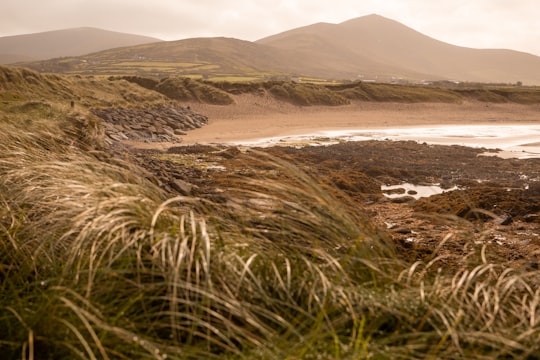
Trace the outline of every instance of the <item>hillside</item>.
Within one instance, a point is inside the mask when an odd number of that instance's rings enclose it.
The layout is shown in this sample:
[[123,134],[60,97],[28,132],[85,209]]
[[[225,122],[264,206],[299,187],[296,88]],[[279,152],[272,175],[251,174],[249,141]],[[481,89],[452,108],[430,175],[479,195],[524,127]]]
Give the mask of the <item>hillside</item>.
[[[302,49],[307,58],[319,59],[332,53],[338,61],[357,65],[355,73],[351,71],[349,75],[370,78],[378,75],[385,77],[407,77],[407,74],[420,73],[427,74],[424,79],[450,79],[473,82],[497,82],[514,83],[519,80],[531,84],[540,84],[540,73],[535,69],[540,69],[540,57],[511,50],[481,49],[464,48],[439,41],[422,34],[398,22],[376,15],[369,15],[337,24],[320,23],[288,31],[258,40],[257,43],[268,45],[281,49]],[[331,66],[334,61],[327,61],[326,65]],[[366,57],[371,63],[365,62]]]
[[440,80],[449,80],[467,82],[540,84],[540,57],[510,50],[464,48],[439,41],[422,34],[398,22],[376,15],[369,15],[338,24],[320,23],[294,29],[253,42],[227,38],[198,38],[156,43],[103,51],[82,56],[27,63],[24,65],[39,71],[87,74],[106,74],[139,75],[155,77],[178,75],[209,78],[219,80],[237,80],[246,81],[272,78],[303,77],[308,81],[319,81],[324,79],[343,80],[410,81],[414,82]]
[[26,64],[24,65],[39,71],[90,74],[135,74],[159,77],[174,73],[178,75],[201,74],[208,74],[258,76],[267,73],[279,73],[282,68],[288,69],[286,56],[279,57],[282,52],[266,46],[230,38],[198,38],[175,41],[154,43],[136,46],[106,50],[81,57],[73,57]]
[[154,38],[93,28],[75,28],[30,34],[0,37],[0,64],[7,64],[25,61],[34,61],[69,56],[76,56],[96,52],[101,50],[125,46],[131,46],[146,43],[162,41]]

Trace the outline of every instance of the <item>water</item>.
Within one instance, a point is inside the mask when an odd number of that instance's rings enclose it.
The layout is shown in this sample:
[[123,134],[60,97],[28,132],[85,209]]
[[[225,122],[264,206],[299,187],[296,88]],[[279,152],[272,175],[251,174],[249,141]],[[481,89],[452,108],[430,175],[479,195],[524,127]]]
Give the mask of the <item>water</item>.
[[[241,143],[245,145],[270,146],[278,144],[283,145],[327,145],[341,141],[390,140],[412,140],[421,143],[448,145],[459,145],[501,150],[496,155],[502,157],[527,158],[540,158],[540,125],[484,125],[458,126],[451,126],[417,127],[352,130],[321,131],[316,133],[294,136],[261,139],[255,142]],[[485,155],[494,155],[491,151]]]
[[500,155],[504,157],[529,158],[540,157],[540,125],[506,125],[502,126],[486,125],[469,126],[446,126],[399,128],[367,130],[355,130],[346,132],[332,131],[325,134],[330,137],[335,137],[348,141],[353,141],[370,139],[375,140],[411,140],[430,144],[451,145],[460,145],[472,147],[484,147],[490,149],[498,149],[502,150]]
[[433,195],[440,194],[445,192],[457,190],[458,188],[457,186],[451,187],[453,188],[443,189],[439,184],[423,185],[417,185],[409,183],[404,183],[396,185],[382,185],[381,190],[383,191],[383,195],[391,199],[405,197],[410,196],[417,200],[423,197],[428,197]]

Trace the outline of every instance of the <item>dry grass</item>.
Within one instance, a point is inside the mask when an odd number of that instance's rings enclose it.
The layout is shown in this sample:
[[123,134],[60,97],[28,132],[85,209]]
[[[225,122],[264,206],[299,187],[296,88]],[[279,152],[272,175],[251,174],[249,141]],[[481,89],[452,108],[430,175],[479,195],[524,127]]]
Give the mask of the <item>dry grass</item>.
[[187,101],[193,100],[201,102],[222,105],[228,105],[233,103],[233,99],[226,93],[212,86],[207,85],[199,81],[187,78],[166,78],[161,81],[155,86],[155,90],[163,94],[172,99]]
[[284,161],[255,153],[251,176],[236,176],[221,203],[187,197],[170,198],[131,165],[110,157],[99,148],[100,126],[83,113],[65,112],[59,104],[3,111],[0,130],[0,347],[4,358],[163,359],[228,358],[232,359],[337,358],[538,358],[539,310],[538,272],[526,273],[488,262],[485,248],[452,273],[438,271],[440,259],[436,248],[429,263],[407,264],[399,260],[383,237],[363,216],[348,212],[342,202],[329,195],[319,183]]

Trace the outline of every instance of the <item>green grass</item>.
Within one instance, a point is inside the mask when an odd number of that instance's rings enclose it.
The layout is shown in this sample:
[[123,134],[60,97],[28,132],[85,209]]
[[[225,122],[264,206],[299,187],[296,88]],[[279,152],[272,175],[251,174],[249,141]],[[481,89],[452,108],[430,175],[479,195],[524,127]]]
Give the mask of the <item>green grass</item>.
[[131,67],[129,66],[138,67],[160,67],[177,68],[175,67],[182,68],[189,68],[198,67],[207,64],[195,63],[190,63],[170,62],[166,62],[152,61],[154,62],[146,61],[142,62],[136,61],[125,61],[123,62],[119,62],[114,64],[114,66],[122,67],[126,66]]
[[[286,162],[254,151],[248,176],[231,176],[223,199],[212,201],[189,197],[170,197],[138,167],[110,155],[103,146],[101,123],[84,110],[65,108],[62,97],[52,98],[46,103],[21,90],[29,99],[0,110],[0,348],[5,359],[212,359],[377,359],[536,358],[540,355],[538,271],[528,272],[488,262],[487,247],[474,247],[461,266],[447,273],[437,247],[427,262],[404,263],[382,233],[370,223],[368,216],[332,196],[319,181]],[[98,93],[120,98],[121,87],[107,87],[99,79],[87,81],[85,91],[95,90],[94,98],[80,100],[100,104]],[[39,78],[37,87],[61,86],[63,79]],[[452,231],[441,243],[452,240]],[[20,88],[31,86],[21,80]]]
[[206,80],[213,82],[247,82],[260,81],[262,77],[252,76],[245,76],[225,75],[221,75],[217,76],[210,77]]

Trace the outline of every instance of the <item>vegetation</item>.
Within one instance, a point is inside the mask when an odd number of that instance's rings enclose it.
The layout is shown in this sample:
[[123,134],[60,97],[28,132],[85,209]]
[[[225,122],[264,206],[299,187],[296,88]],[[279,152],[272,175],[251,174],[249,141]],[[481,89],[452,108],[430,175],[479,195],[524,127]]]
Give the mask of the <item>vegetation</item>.
[[187,78],[166,78],[157,84],[154,89],[172,99],[179,100],[192,100],[208,103],[222,105],[227,105],[233,103],[233,99],[226,93],[216,88],[195,80]]
[[451,103],[463,101],[466,97],[461,96],[446,88],[390,84],[384,84],[362,83],[355,83],[331,86],[330,88],[346,98],[353,100],[373,101],[386,102],[390,101],[397,102],[438,102]]
[[193,100],[215,104],[225,105],[235,102],[231,96],[248,93],[263,96],[269,94],[277,99],[302,106],[319,105],[337,106],[347,104],[351,101],[396,102],[410,103],[423,102],[458,103],[465,101],[473,101],[503,103],[533,104],[540,103],[540,87],[522,87],[518,86],[479,84],[455,84],[441,83],[434,85],[414,85],[358,82],[350,82],[338,84],[334,83],[279,81],[244,81],[238,82],[220,81],[186,78],[165,78],[159,81],[154,79],[136,76],[126,76],[110,79],[124,79],[150,89],[158,91],[172,99]]
[[334,106],[347,104],[349,101],[343,97],[323,86],[318,86],[314,84],[292,83],[284,83],[280,85],[277,84],[270,88],[269,92],[277,98],[292,102],[296,104],[305,106],[308,105],[329,105]]
[[[84,108],[72,109],[64,103],[74,96],[89,106],[118,102],[133,105],[141,101],[165,101],[160,95],[125,82],[44,76],[18,69],[0,68],[2,91],[11,93],[0,102],[0,327],[0,346],[4,359],[66,358],[97,359],[184,359],[207,358],[251,359],[376,358],[535,358],[540,356],[538,272],[528,273],[487,262],[484,248],[463,261],[462,267],[449,274],[438,269],[442,260],[434,248],[430,262],[404,263],[381,234],[362,213],[346,211],[345,198],[333,198],[319,182],[282,160],[255,153],[260,168],[250,176],[238,176],[220,201],[212,202],[191,197],[171,197],[156,185],[153,178],[128,161],[113,157],[102,144],[102,125]],[[274,209],[272,217],[265,217],[264,209]]]

